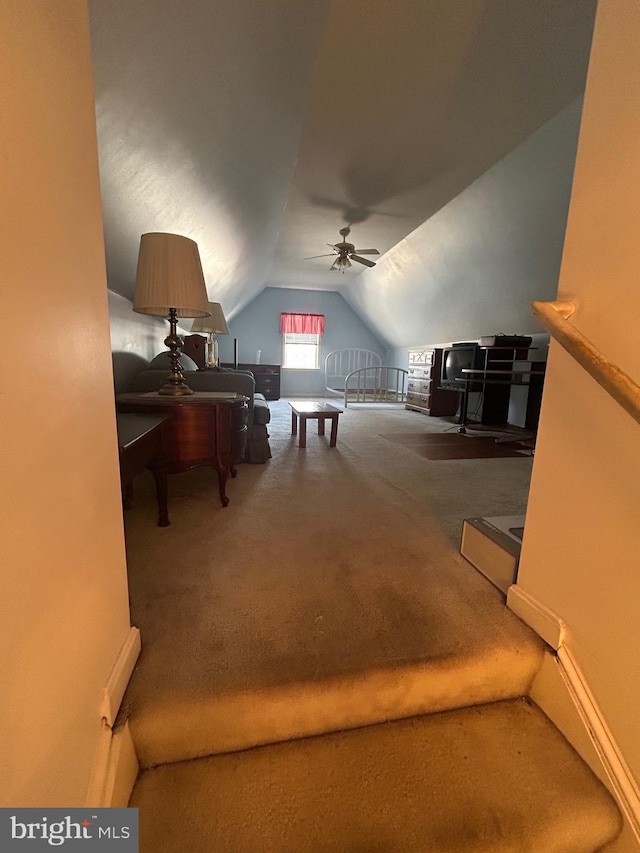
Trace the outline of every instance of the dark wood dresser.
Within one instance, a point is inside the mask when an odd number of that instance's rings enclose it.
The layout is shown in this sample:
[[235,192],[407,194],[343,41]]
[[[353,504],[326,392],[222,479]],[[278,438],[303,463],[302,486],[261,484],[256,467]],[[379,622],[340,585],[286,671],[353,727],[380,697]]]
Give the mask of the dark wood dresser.
[[[255,389],[256,393],[262,393],[267,400],[278,400],[280,397],[281,369],[281,365],[265,364],[259,364],[239,363],[237,369],[252,372],[255,379]],[[223,367],[233,367],[233,364],[224,364]]]
[[407,381],[407,394],[405,408],[423,413],[430,416],[441,417],[455,415],[458,408],[459,397],[458,392],[439,388],[442,365],[442,348],[423,348],[409,351],[409,375]]
[[[241,363],[237,365],[237,369],[253,373],[255,380],[255,393],[262,393],[267,400],[276,400],[280,399],[281,366],[273,364],[259,364]],[[200,370],[206,370],[206,338],[196,333],[185,337],[182,349],[183,353],[191,358],[197,365]],[[234,363],[226,362],[219,366],[226,368],[235,368]]]
[[234,465],[244,459],[247,434],[247,398],[243,396],[231,397],[212,392],[199,392],[183,397],[161,396],[156,392],[120,394],[117,398],[118,412],[157,412],[171,416],[166,426],[166,450],[168,473],[176,473],[203,465],[215,468],[218,474],[220,499],[223,506],[227,506],[229,499],[226,494],[226,485],[229,474],[233,477],[238,473]]

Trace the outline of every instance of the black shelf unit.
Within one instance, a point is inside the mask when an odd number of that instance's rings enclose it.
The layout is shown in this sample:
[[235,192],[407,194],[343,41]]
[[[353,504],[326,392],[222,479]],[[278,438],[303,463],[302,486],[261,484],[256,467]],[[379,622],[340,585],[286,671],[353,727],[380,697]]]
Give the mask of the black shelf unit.
[[[544,370],[545,363],[532,361],[531,353],[535,348],[524,346],[478,346],[478,369],[489,371],[509,371],[513,374],[519,372],[514,366],[514,362],[525,362],[534,370]],[[499,425],[508,423],[509,410],[512,382],[505,376],[504,383],[497,380],[484,384],[478,412],[479,422],[484,425]],[[528,381],[529,388],[525,427],[529,429],[536,429],[540,411],[543,382],[543,376],[532,375]]]

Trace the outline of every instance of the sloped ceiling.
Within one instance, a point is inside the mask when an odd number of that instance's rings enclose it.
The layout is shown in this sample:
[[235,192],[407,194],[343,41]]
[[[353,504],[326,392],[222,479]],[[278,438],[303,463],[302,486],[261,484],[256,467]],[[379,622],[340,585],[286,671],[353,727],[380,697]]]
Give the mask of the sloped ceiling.
[[[139,236],[148,230],[174,231],[191,237],[199,243],[210,299],[221,302],[230,319],[266,286],[345,290],[368,271],[355,265],[346,275],[328,271],[332,258],[304,259],[328,251],[344,224],[351,224],[354,244],[386,253],[571,102],[584,88],[596,0],[267,0],[90,0],[98,133],[108,273],[111,288],[132,299]],[[366,316],[376,315],[370,299],[359,306]]]

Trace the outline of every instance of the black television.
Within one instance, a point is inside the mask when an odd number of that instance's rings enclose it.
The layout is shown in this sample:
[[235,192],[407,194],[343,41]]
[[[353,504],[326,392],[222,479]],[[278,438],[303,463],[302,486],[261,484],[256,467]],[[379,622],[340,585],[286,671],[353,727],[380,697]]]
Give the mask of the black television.
[[[464,383],[456,380],[463,380],[467,375],[463,373],[463,369],[481,369],[480,361],[481,353],[476,342],[455,344],[443,350],[442,361],[441,380],[440,384],[445,387],[464,389]],[[482,383],[470,382],[469,391],[482,391]]]

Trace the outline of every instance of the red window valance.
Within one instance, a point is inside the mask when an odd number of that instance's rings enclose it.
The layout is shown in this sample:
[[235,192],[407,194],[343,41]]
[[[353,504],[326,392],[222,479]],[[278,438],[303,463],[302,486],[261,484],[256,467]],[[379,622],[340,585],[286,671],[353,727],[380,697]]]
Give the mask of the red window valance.
[[311,314],[281,313],[280,324],[280,333],[313,334],[324,335],[324,315]]

